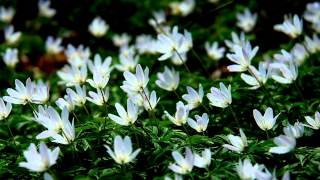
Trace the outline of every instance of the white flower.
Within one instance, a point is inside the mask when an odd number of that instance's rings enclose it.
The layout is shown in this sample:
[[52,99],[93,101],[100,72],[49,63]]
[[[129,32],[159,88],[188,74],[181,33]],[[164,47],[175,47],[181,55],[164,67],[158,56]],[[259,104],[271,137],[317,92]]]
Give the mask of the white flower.
[[68,117],[68,115],[69,115],[67,110],[65,107],[63,111],[66,113],[66,117],[64,118],[62,118],[63,126],[61,135],[59,134],[53,134],[51,137],[54,139],[51,141],[57,143],[62,144],[69,144],[73,142],[75,138],[75,132],[74,121],[73,119],[71,124]]
[[8,117],[12,109],[12,107],[11,103],[7,102],[6,105],[2,98],[0,98],[0,120],[2,120]]
[[0,20],[7,23],[10,23],[12,20],[15,12],[13,8],[11,7],[6,8],[2,6],[0,8]]
[[251,86],[250,89],[257,89],[262,85],[266,84],[267,81],[270,75],[271,70],[270,67],[267,71],[267,69],[261,61],[259,64],[259,70],[258,70],[253,66],[249,66],[249,68],[253,74],[254,75],[250,75],[243,73],[241,73],[241,79],[243,79],[247,84]]
[[247,41],[247,42],[243,44],[243,46],[238,45],[234,45],[233,47],[234,53],[230,54],[230,53],[227,54],[227,58],[231,61],[237,64],[235,65],[230,65],[227,67],[230,72],[242,72],[247,71],[249,67],[251,64],[251,60],[253,59],[257,52],[259,48],[258,46],[254,47],[254,49],[253,50],[249,41]]
[[112,38],[113,44],[118,47],[125,46],[123,45],[128,45],[131,39],[131,37],[126,33],[124,33],[120,35],[114,35]]
[[253,111],[253,115],[256,122],[260,129],[264,130],[265,131],[272,129],[276,121],[276,120],[280,114],[280,113],[274,117],[272,108],[268,107],[265,112],[263,116],[262,115],[257,109],[254,109]]
[[57,72],[57,74],[61,80],[60,83],[64,84],[67,86],[73,86],[82,84],[86,82],[87,78],[87,67],[85,64],[79,67],[78,67],[71,65],[65,65],[62,69]]
[[181,2],[172,2],[169,4],[172,14],[177,15],[186,16],[190,14],[194,9],[195,5],[195,0],[185,0]]
[[3,98],[4,100],[13,104],[22,104],[24,105],[28,103],[28,102],[31,103],[34,90],[34,82],[33,84],[31,80],[29,77],[26,81],[26,87],[20,80],[16,79],[15,82],[15,86],[16,90],[8,87],[7,92],[10,95],[8,96],[4,96]]
[[68,63],[74,66],[78,67],[83,66],[87,62],[89,58],[91,53],[89,48],[88,47],[86,48],[82,45],[80,45],[76,48],[75,46],[68,44],[66,51],[65,49],[65,54],[67,57],[67,59]]
[[290,54],[292,54],[294,58],[293,58],[297,64],[297,65],[301,65],[304,61],[309,55],[306,49],[302,44],[298,43],[297,42],[291,50]]
[[281,50],[281,54],[276,54],[273,56],[275,60],[276,60],[281,63],[286,63],[293,62],[293,58],[294,58],[292,54],[289,52],[283,49]]
[[276,179],[275,172],[275,170],[273,174],[272,175],[264,165],[255,164],[254,169],[255,167],[255,175],[257,180],[272,180]]
[[118,124],[125,126],[127,126],[131,124],[134,124],[138,117],[138,113],[139,109],[129,98],[127,101],[127,112],[125,109],[121,104],[117,103],[115,105],[117,112],[119,116],[117,116],[113,114],[108,114],[109,118]]
[[50,54],[58,54],[64,50],[65,49],[61,46],[62,40],[62,38],[58,38],[54,39],[52,36],[48,36],[46,40],[45,47],[46,45],[46,51]]
[[205,44],[205,48],[208,55],[211,59],[216,61],[219,60],[224,57],[225,48],[223,47],[219,47],[218,42],[213,42],[210,46],[209,42],[206,42]]
[[303,16],[305,20],[314,24],[319,22],[320,20],[320,3],[318,2],[314,2],[312,3],[308,3],[306,7],[306,11],[304,12],[304,16]]
[[273,68],[278,70],[276,73],[271,76],[274,80],[282,84],[290,84],[294,82],[297,79],[298,75],[298,69],[294,63],[292,62],[290,62],[289,65],[283,64],[278,64],[276,68]]
[[290,17],[285,16],[284,18],[284,22],[282,24],[278,24],[274,26],[274,30],[282,32],[286,34],[292,38],[296,38],[300,35],[301,35],[303,28],[303,24],[302,19],[299,18],[298,15],[294,15],[293,19]]
[[75,109],[75,104],[73,104],[73,102],[71,98],[71,95],[69,94],[67,94],[63,97],[65,98],[60,98],[55,102],[58,107],[62,110],[66,107],[70,113],[72,111]]
[[122,137],[118,135],[115,137],[114,144],[114,151],[112,151],[110,147],[106,145],[105,146],[107,149],[108,154],[119,164],[125,164],[130,162],[137,156],[141,149],[140,148],[132,152],[132,144],[131,139],[127,136],[126,135],[124,139],[120,138]]
[[163,61],[167,59],[172,57],[175,53],[180,53],[178,54],[186,53],[192,46],[192,40],[191,35],[189,32],[185,31],[184,35],[178,32],[178,27],[176,26],[172,28],[172,32],[162,33],[158,35],[157,51],[163,55],[157,59],[160,61]]
[[178,54],[175,52],[174,52],[171,58],[171,62],[175,65],[179,66],[184,64],[187,60],[187,53],[182,53]]
[[169,120],[175,124],[175,125],[180,126],[186,123],[188,118],[189,113],[189,109],[180,101],[176,104],[176,112],[174,116],[174,117],[170,115],[167,111],[164,111],[164,113]]
[[210,149],[206,148],[208,149],[203,150],[201,154],[203,156],[201,156],[196,153],[194,153],[194,166],[201,168],[205,168],[209,166],[211,162],[211,153]]
[[297,122],[292,126],[289,122],[288,126],[283,128],[283,130],[286,136],[292,137],[295,138],[299,138],[303,136],[304,131],[304,127],[302,123],[298,122]]
[[274,177],[272,175],[267,169],[264,165],[257,164],[257,163],[254,165],[253,166],[249,159],[246,159],[242,162],[240,159],[239,162],[236,166],[236,170],[241,180],[253,180],[255,179],[260,180],[270,180]]
[[155,39],[150,35],[140,35],[136,37],[136,39],[135,46],[139,54],[153,54],[157,53],[157,45],[158,43],[156,39]]
[[231,33],[232,39],[233,40],[225,40],[225,43],[230,50],[230,51],[235,52],[234,47],[236,45],[240,46],[242,47],[245,43],[246,41],[244,32],[241,32],[240,36],[234,32]]
[[172,152],[172,156],[176,162],[169,165],[169,169],[170,169],[174,172],[180,174],[186,174],[191,172],[193,168],[194,164],[194,156],[190,148],[186,147],[185,152],[185,157],[183,157],[178,151],[174,151]]
[[231,89],[231,85],[229,85],[227,89],[223,83],[220,83],[220,89],[213,87],[210,88],[211,92],[207,94],[207,98],[209,99],[211,105],[214,106],[222,108],[225,108],[229,106],[232,102]]
[[202,132],[206,131],[209,121],[209,119],[207,113],[205,113],[201,116],[197,115],[195,115],[195,119],[197,120],[194,120],[190,118],[188,118],[187,122],[190,127],[194,129],[198,132]]
[[38,134],[36,138],[38,139],[42,139],[50,137],[51,135],[59,133],[60,131],[63,127],[63,121],[62,119],[68,118],[66,112],[64,111],[62,111],[61,116],[59,114],[54,108],[50,106],[48,107],[44,106],[44,107],[40,105],[39,107],[38,105],[38,112],[34,112],[34,120],[38,123],[45,127],[48,130],[43,131],[42,133]]
[[271,147],[269,150],[270,153],[281,154],[285,154],[289,152],[295,148],[296,144],[296,139],[293,137],[284,135],[280,135],[280,136],[274,138],[274,142],[277,146],[275,147]]
[[95,71],[102,75],[106,74],[110,74],[110,73],[112,70],[111,64],[112,62],[112,57],[106,57],[102,63],[101,55],[97,54],[94,57],[94,61],[88,61],[88,67],[91,72],[94,73]]
[[97,71],[99,70],[93,70],[93,79],[88,79],[87,82],[93,87],[97,89],[104,89],[106,86],[109,80],[110,76],[110,74],[109,73],[103,74],[99,72]]
[[[71,124],[69,118],[69,113],[66,107],[64,107],[61,113],[61,117],[53,107],[44,108],[41,106],[39,106],[39,111],[34,113],[35,117],[35,121],[43,125],[43,126],[47,128],[48,129],[44,131],[36,136],[37,139],[45,139],[50,137],[54,139],[51,141],[57,143],[62,144],[68,144],[75,140],[75,134],[74,121],[73,119]],[[59,134],[62,129],[62,135]]]
[[127,55],[121,54],[119,56],[120,64],[115,65],[115,68],[119,70],[120,71],[124,72],[125,71],[133,71],[137,65],[139,60],[139,56],[136,56],[132,53],[131,53]]
[[88,61],[88,64],[89,68],[93,75],[93,79],[88,79],[87,81],[92,87],[97,88],[103,89],[107,84],[109,80],[110,72],[111,74],[112,69],[110,66],[112,61],[111,57],[107,57],[103,63],[101,62],[101,58],[99,55],[95,55],[94,62]]
[[53,17],[56,13],[56,10],[50,7],[51,1],[49,0],[39,0],[38,5],[39,11],[39,15],[45,17],[49,18]]
[[189,109],[191,110],[197,107],[202,103],[204,94],[203,88],[201,84],[199,84],[199,88],[198,92],[191,87],[189,86],[187,86],[187,92],[189,93],[182,95],[182,99],[183,99],[189,104],[187,104]]
[[244,148],[248,146],[247,141],[247,139],[243,131],[242,130],[241,128],[240,131],[240,136],[236,136],[232,135],[231,134],[227,136],[228,139],[231,144],[232,145],[228,144],[225,144],[222,146],[232,151],[234,151],[238,153],[241,153],[244,149]]
[[174,174],[174,179],[173,179],[170,177],[167,176],[163,179],[166,180],[183,180],[182,176],[177,174]]
[[312,28],[313,28],[315,32],[320,33],[320,20],[319,22],[312,24]]
[[128,46],[130,45],[125,45],[121,46],[119,50],[120,54],[124,55],[125,56],[134,55],[135,53],[135,47],[134,45]]
[[307,120],[308,125],[303,125],[313,129],[317,130],[320,129],[320,113],[318,112],[315,113],[315,117],[313,120],[313,118],[309,116],[305,116],[306,122]]
[[180,79],[179,72],[175,71],[174,68],[170,69],[166,66],[165,65],[165,69],[163,73],[157,73],[157,79],[155,83],[156,83],[156,85],[163,89],[168,91],[172,91],[176,90],[179,84]]
[[68,88],[67,87],[66,92],[70,98],[71,102],[76,106],[83,106],[86,102],[87,98],[86,100],[86,87],[84,86],[80,87],[82,86],[77,85],[76,87],[75,85],[76,91],[72,90],[74,89]]
[[30,170],[31,171],[37,172],[41,172],[45,171],[53,165],[56,164],[56,161],[58,157],[60,151],[59,147],[57,147],[51,151],[44,143],[40,143],[39,152],[38,152],[36,147],[34,143],[31,143],[26,151],[23,152],[25,159],[26,157],[27,162],[21,162],[20,161],[19,166]]
[[15,49],[7,48],[5,52],[2,56],[4,62],[8,67],[13,68],[14,68],[19,61],[18,56],[18,49],[14,48]]
[[44,103],[48,102],[49,98],[49,86],[47,82],[46,84],[41,81],[37,82],[39,83],[34,83],[33,87],[32,102],[36,104],[46,104]]
[[253,165],[252,164],[249,159],[245,159],[244,161],[239,160],[239,162],[236,166],[236,170],[240,178],[240,179],[245,180],[251,180],[255,179],[255,169]]
[[105,88],[105,90],[103,90],[97,89],[97,93],[96,93],[92,91],[90,91],[88,92],[89,96],[88,98],[87,96],[87,100],[99,106],[101,106],[107,103],[107,102],[109,98],[109,88]]
[[108,24],[106,24],[106,22],[100,17],[96,17],[96,19],[95,17],[89,26],[89,32],[94,36],[99,38],[100,37],[104,36],[108,30],[109,28]]
[[127,93],[138,93],[142,91],[147,85],[149,80],[149,70],[147,66],[143,72],[143,70],[140,64],[139,63],[136,67],[136,73],[134,74],[130,72],[126,71],[123,74],[125,81],[123,81],[123,85],[120,87]]
[[257,21],[257,15],[256,13],[252,14],[248,8],[246,9],[245,10],[243,14],[237,13],[237,21],[238,19],[237,26],[240,27],[243,31],[247,32],[251,31],[254,27]]
[[[135,104],[140,107],[142,107],[146,109],[150,109],[149,103],[147,102],[146,103],[147,107],[144,107],[146,99],[144,95],[143,96],[139,93],[135,93],[131,94],[127,94],[128,98],[129,99]],[[147,96],[149,95],[149,91],[147,89],[143,90],[146,92]]]
[[316,53],[320,51],[320,38],[315,34],[311,37],[313,38],[311,38],[307,36],[305,36],[305,39],[304,44],[307,50],[312,54]]
[[158,28],[162,28],[157,26],[161,26],[161,25],[166,22],[166,18],[165,13],[162,9],[161,11],[153,12],[151,13],[153,14],[152,18],[149,19],[148,22],[153,28],[156,28],[154,29],[158,31],[156,32],[160,32],[162,31]]
[[45,172],[43,175],[43,179],[46,180],[54,180],[54,179],[49,173]]
[[160,99],[161,98],[157,98],[156,92],[154,91],[153,90],[149,96],[149,93],[145,93],[147,94],[147,96],[146,98],[144,94],[143,98],[144,97],[143,101],[143,105],[145,109],[145,110],[150,111],[150,110],[154,110],[158,103]]
[[14,28],[11,24],[10,26],[6,27],[4,30],[5,41],[9,44],[14,44],[19,40],[21,36],[21,32],[14,32]]

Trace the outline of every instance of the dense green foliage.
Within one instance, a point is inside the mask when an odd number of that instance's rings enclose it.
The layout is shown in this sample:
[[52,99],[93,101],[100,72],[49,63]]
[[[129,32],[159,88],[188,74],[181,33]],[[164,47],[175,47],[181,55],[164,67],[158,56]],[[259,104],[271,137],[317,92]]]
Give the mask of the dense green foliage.
[[[248,89],[248,85],[240,78],[240,73],[231,73],[225,68],[232,63],[225,57],[218,61],[211,61],[204,48],[204,42],[218,41],[222,47],[224,40],[231,38],[231,32],[241,32],[236,25],[236,13],[243,11],[247,7],[258,14],[258,21],[254,31],[245,35],[252,45],[261,47],[251,63],[256,66],[267,55],[271,56],[283,49],[289,50],[298,42],[303,42],[303,36],[293,40],[285,35],[273,30],[273,25],[282,22],[284,13],[302,14],[307,2],[290,1],[278,2],[289,6],[287,10],[271,11],[270,7],[276,4],[272,0],[268,6],[264,1],[260,4],[253,0],[248,2],[222,1],[214,5],[204,0],[198,0],[193,13],[185,17],[169,15],[167,25],[172,26],[176,25],[191,32],[193,39],[193,49],[188,54],[188,60],[186,64],[190,69],[190,73],[182,66],[174,66],[180,73],[180,82],[176,92],[169,92],[159,88],[155,83],[158,72],[163,72],[165,66],[173,66],[170,61],[158,61],[159,54],[140,55],[139,64],[150,69],[150,78],[148,89],[156,91],[160,100],[154,112],[154,116],[146,111],[140,114],[134,125],[120,126],[108,118],[108,113],[117,114],[114,103],[126,104],[127,95],[120,87],[124,79],[123,72],[113,69],[107,86],[111,89],[107,106],[100,106],[87,102],[88,113],[82,108],[77,107],[70,115],[70,119],[75,117],[75,128],[76,136],[75,141],[67,145],[53,143],[48,139],[44,140],[49,148],[60,146],[60,154],[56,164],[50,168],[50,174],[59,179],[122,179],[162,179],[166,176],[173,177],[173,172],[167,167],[174,162],[171,152],[175,150],[184,153],[186,147],[190,147],[192,151],[200,153],[204,148],[210,148],[212,153],[212,162],[207,169],[194,168],[190,174],[183,176],[187,179],[238,179],[235,167],[239,160],[250,159],[252,163],[264,164],[270,172],[274,171],[279,180],[287,170],[293,179],[318,179],[320,165],[319,130],[305,128],[303,137],[299,138],[295,149],[287,154],[280,155],[268,153],[269,149],[274,146],[273,138],[283,133],[283,127],[298,121],[305,123],[305,116],[313,116],[320,106],[320,52],[310,55],[299,68],[299,76],[294,84],[284,85],[269,79],[265,87],[254,90]],[[41,79],[50,84],[50,99],[47,104],[57,108],[55,101],[64,96],[66,86],[59,84],[59,78],[56,73],[66,62],[65,57],[50,56],[45,53],[45,40],[48,35],[62,37],[64,46],[70,43],[76,45],[81,44],[90,47],[92,59],[94,54],[99,53],[103,58],[110,55],[113,59],[112,64],[117,64],[119,51],[112,43],[112,36],[126,32],[134,38],[140,34],[151,34],[156,38],[156,32],[147,22],[151,17],[153,11],[163,9],[169,11],[168,6],[170,0],[156,1],[151,0],[137,1],[133,0],[109,1],[105,0],[89,1],[52,1],[52,7],[57,9],[57,15],[51,19],[39,17],[36,12],[36,1],[3,1],[3,5],[16,7],[16,15],[11,23],[23,34],[18,44],[13,46],[19,49],[19,65],[13,70],[2,64],[0,69],[1,97],[7,95],[6,88],[14,88],[14,80],[18,79],[24,82],[29,76],[34,80]],[[33,109],[28,105],[13,105],[12,111],[7,119],[0,121],[0,178],[5,179],[42,179],[42,173],[34,173],[18,166],[19,162],[25,161],[23,153],[32,142],[38,145],[40,141],[34,137],[45,129],[34,121]],[[174,114],[176,110],[176,102],[183,101],[182,95],[187,93],[186,85],[198,89],[199,82],[203,87],[206,95],[212,87],[218,87],[220,82],[232,86],[232,107],[241,127],[237,123],[229,108],[218,108],[209,105],[209,100],[204,96],[203,105],[189,112],[189,118],[206,112],[209,116],[209,124],[205,133],[198,133],[187,125],[176,126],[164,115],[164,111]],[[142,148],[134,161],[126,165],[118,165],[107,153],[104,144],[113,147],[113,142],[116,135],[132,137],[133,149]],[[272,107],[275,115],[281,113],[273,130],[268,131],[268,135],[257,126],[252,114],[253,108],[264,112],[267,107]],[[248,139],[248,145],[242,153],[238,153],[226,150],[222,145],[228,143],[227,134],[239,135],[239,128],[242,128]],[[110,28],[106,35],[98,39],[88,33],[88,26],[93,18],[100,15],[109,24]],[[304,35],[312,35],[312,31],[305,22]],[[4,42],[0,47],[0,51],[4,52],[8,45]],[[14,138],[14,144],[7,125],[11,128]],[[96,91],[86,83],[87,91]],[[4,28],[6,24],[0,24],[0,29]],[[201,65],[196,55],[200,56]],[[26,8],[31,7],[35,12]],[[219,72],[218,76],[212,75]]]

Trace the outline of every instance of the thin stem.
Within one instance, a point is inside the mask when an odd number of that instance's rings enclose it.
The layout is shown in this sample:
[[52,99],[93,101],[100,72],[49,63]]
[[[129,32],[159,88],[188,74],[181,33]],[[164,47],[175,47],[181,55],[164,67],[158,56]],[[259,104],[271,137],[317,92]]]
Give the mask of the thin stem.
[[122,175],[125,175],[127,173],[126,166],[127,165],[123,164],[121,165]]
[[109,104],[105,103],[106,112],[106,116],[104,118],[103,128],[102,131],[104,131],[106,126],[108,114],[107,111],[108,113],[108,105]]
[[228,107],[234,118],[239,128],[240,128],[240,124],[238,118],[236,116],[234,111],[233,110],[232,106],[230,104]]
[[262,81],[261,83],[259,79],[253,72],[250,68],[251,67],[248,67],[248,71],[257,81],[260,87],[264,85],[263,84]]
[[191,72],[187,65],[186,66],[185,62],[178,51],[175,49],[174,50],[177,54],[181,62],[184,66],[185,68],[188,72],[189,73],[191,74]]
[[78,118],[74,112],[73,110],[72,113],[73,115],[77,121],[78,122],[80,122]]
[[13,134],[11,129],[9,125],[9,121],[7,121],[6,124],[10,134],[12,138],[12,140],[15,146],[17,147],[17,143],[16,142]]
[[71,140],[69,140],[67,136],[63,130],[62,129],[62,133],[63,135],[66,139],[69,145],[70,143],[71,145]]
[[84,103],[83,107],[85,111],[87,114],[87,115],[91,115],[90,114],[87,108],[86,109],[86,105]]
[[[143,97],[143,95],[142,95],[143,99],[146,99],[150,108],[150,110],[153,110],[152,105],[151,105],[150,101],[147,95],[146,95],[146,93],[144,89],[142,89],[142,91],[144,95],[144,97]],[[144,97],[145,97],[145,98]]]
[[139,139],[138,138],[137,131],[138,133],[137,128],[135,125],[136,124],[132,124],[133,129],[135,137],[136,140],[138,145],[140,146],[141,145]]
[[[276,107],[273,102],[270,98],[272,98],[272,94],[269,92],[265,86],[253,72],[250,68],[248,68],[248,72],[256,79],[259,84],[259,85],[263,90],[263,91],[269,95],[269,98],[268,99],[271,105],[275,107]],[[279,106],[278,108],[280,109]]]
[[305,102],[305,99],[301,91],[300,90],[300,89],[297,84],[295,80],[294,83],[294,85],[299,94],[299,95],[303,102],[304,100]]
[[204,103],[200,103],[203,108],[205,109],[209,116],[210,112],[209,109],[206,107],[204,107],[206,106],[202,104]]
[[31,108],[33,111],[33,112],[37,112],[36,111],[33,105],[29,102],[28,103],[28,104]]
[[264,131],[266,132],[266,136],[268,140],[269,138],[268,130]]
[[193,54],[199,62],[207,76],[210,77],[210,74],[209,73],[202,62],[202,60],[199,55],[198,55],[194,49],[195,48],[191,48],[191,50]]
[[174,93],[177,98],[180,99],[179,95],[176,91],[176,90],[177,89],[173,90]]

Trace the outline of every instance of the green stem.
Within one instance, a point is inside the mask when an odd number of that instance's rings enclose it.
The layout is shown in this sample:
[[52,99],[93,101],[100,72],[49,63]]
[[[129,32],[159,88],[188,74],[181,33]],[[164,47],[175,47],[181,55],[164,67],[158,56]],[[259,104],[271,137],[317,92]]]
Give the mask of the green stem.
[[72,113],[75,118],[77,122],[80,122],[78,118],[74,112],[73,110]]
[[135,125],[136,124],[132,124],[133,129],[135,137],[136,140],[138,145],[141,146],[140,142],[138,138],[137,131],[138,133],[137,128]]
[[[143,97],[143,99],[146,99],[150,108],[150,110],[153,110],[152,106],[151,104],[150,101],[147,95],[146,95],[146,93],[144,89],[142,89],[142,92],[143,92],[144,96],[141,94],[142,97]],[[145,98],[144,98],[145,97]]]
[[188,72],[189,73],[191,74],[191,72],[187,65],[186,66],[185,62],[178,51],[175,49],[174,50],[177,54],[181,62],[184,66],[185,68]]
[[17,147],[17,143],[16,142],[13,134],[9,124],[9,121],[7,121],[6,124],[10,134],[13,142],[16,147]]
[[230,104],[228,107],[230,111],[232,114],[232,115],[234,118],[239,128],[241,127],[238,119],[236,116],[235,112],[234,112],[232,107]]
[[33,105],[29,102],[28,103],[28,104],[31,108],[33,111],[33,112],[37,112],[36,111]]
[[194,49],[195,48],[191,48],[191,50],[193,54],[199,62],[202,68],[207,76],[208,77],[210,77],[210,74],[209,73],[202,62],[202,60],[199,55],[198,55]]
[[202,104],[204,103],[200,103],[200,104],[206,111],[209,116],[210,112],[208,108],[206,107],[204,107],[206,106]]
[[176,91],[176,90],[177,89],[173,90],[174,93],[177,98],[180,99],[179,95]]
[[301,91],[300,90],[300,89],[297,84],[295,80],[294,82],[294,85],[296,89],[297,90],[299,95],[303,102],[304,100],[305,102],[305,99]]
[[86,105],[84,103],[83,107],[85,111],[87,114],[87,115],[91,115],[90,114],[87,108],[86,109]]

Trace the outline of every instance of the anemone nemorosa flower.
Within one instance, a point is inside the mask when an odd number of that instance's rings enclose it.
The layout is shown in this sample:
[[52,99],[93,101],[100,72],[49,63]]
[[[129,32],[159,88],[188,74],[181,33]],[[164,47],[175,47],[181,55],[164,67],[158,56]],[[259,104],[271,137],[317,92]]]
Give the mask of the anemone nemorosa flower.
[[123,139],[121,136],[117,135],[114,140],[114,148],[113,152],[112,150],[109,146],[105,145],[105,146],[107,149],[107,153],[119,164],[126,164],[130,162],[135,159],[136,155],[137,156],[141,149],[140,148],[132,152],[133,151],[132,147],[132,143],[130,137],[126,136]]
[[54,148],[56,149],[50,150],[44,143],[40,143],[39,152],[38,152],[36,147],[34,143],[31,143],[28,148],[28,149],[23,152],[25,159],[26,157],[27,162],[21,162],[20,161],[19,166],[30,170],[31,171],[37,172],[41,172],[45,171],[55,164],[58,157],[60,151],[59,147]]
[[191,172],[193,168],[194,164],[194,156],[190,148],[186,147],[185,153],[185,157],[183,157],[178,151],[174,151],[172,152],[172,156],[176,162],[169,165],[169,169],[170,169],[174,172],[180,174],[186,174]]

